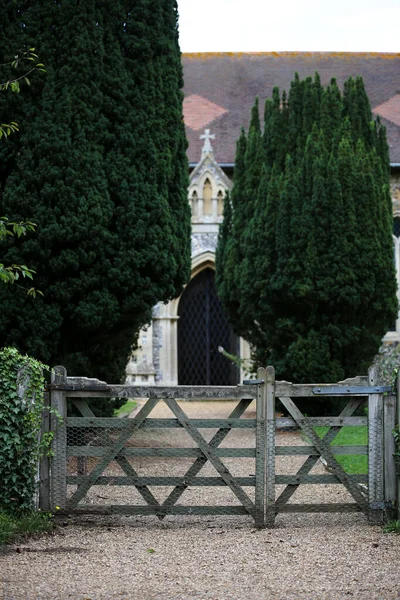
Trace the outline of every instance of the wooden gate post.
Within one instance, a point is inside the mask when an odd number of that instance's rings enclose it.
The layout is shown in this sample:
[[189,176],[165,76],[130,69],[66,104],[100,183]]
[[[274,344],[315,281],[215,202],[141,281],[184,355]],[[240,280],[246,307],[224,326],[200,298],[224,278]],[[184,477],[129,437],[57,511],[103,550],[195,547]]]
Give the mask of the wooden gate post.
[[392,393],[383,397],[384,407],[384,424],[383,438],[384,448],[384,500],[387,507],[386,512],[386,517],[389,521],[395,517],[396,495],[397,490],[395,458],[394,459],[395,446],[393,434],[393,430],[396,422],[396,395]]
[[256,509],[255,522],[257,528],[265,528],[265,492],[266,470],[266,403],[265,399],[266,379],[266,371],[264,367],[257,370],[257,380],[263,382],[258,385],[256,404],[256,476],[255,499],[255,505]]
[[[368,519],[371,524],[382,524],[384,516],[384,472],[383,449],[383,398],[382,393],[368,395],[368,473],[369,485],[368,489],[369,501],[369,514]],[[370,386],[379,386],[378,367],[375,365],[370,367],[368,374]]]
[[266,526],[270,528],[274,527],[276,514],[275,509],[275,431],[276,427],[275,416],[275,368],[269,365],[266,370],[265,401],[266,405],[265,409],[266,421]]
[[[50,510],[50,489],[49,485],[50,481],[50,461],[47,451],[46,454],[39,458],[39,483],[38,506],[41,510],[46,511]],[[42,420],[40,434],[40,439],[50,431],[50,418],[49,407],[50,401],[48,392],[45,392],[44,397],[44,409],[42,413]]]
[[[57,510],[57,508],[65,508],[66,504],[67,488],[66,482],[67,470],[67,456],[66,452],[67,444],[66,417],[67,419],[67,402],[65,392],[52,389],[50,394],[52,410],[56,412],[51,415],[52,427],[54,434],[52,445],[53,456],[51,462],[50,488],[51,494],[50,506],[52,510]],[[61,366],[57,366],[52,370],[51,377],[51,382],[53,385],[66,383],[67,375],[66,369]]]

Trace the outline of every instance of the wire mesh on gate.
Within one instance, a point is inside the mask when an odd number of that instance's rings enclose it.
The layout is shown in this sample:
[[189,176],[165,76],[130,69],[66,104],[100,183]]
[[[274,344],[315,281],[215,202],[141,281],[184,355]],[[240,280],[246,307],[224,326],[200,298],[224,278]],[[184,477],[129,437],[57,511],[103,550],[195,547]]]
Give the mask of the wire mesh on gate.
[[253,400],[240,400],[227,419],[188,419],[176,400],[166,400],[171,410],[171,418],[156,419],[146,416],[140,427],[135,427],[135,419],[124,419],[69,417],[66,421],[67,459],[66,490],[67,504],[70,510],[135,514],[154,514],[160,518],[168,514],[233,514],[250,515],[258,524],[263,521],[264,497],[256,498],[255,490],[258,480],[264,476],[263,452],[256,452],[256,447],[265,436],[263,430],[256,431],[256,418],[240,418]]
[[[283,437],[275,449],[276,463],[275,486],[276,484],[275,514],[293,512],[339,512],[368,511],[368,419],[363,412],[367,402],[365,397],[346,397],[347,403],[338,416],[317,416],[309,417],[303,414],[298,407],[298,398],[281,398],[289,416],[277,418],[277,426],[286,429],[290,427],[292,432]],[[357,445],[341,441],[342,427],[347,427],[347,433],[355,428],[363,439]],[[348,458],[357,456],[362,457],[361,462],[355,470]],[[323,409],[322,398],[314,398],[314,405]],[[297,426],[297,433],[293,432]]]

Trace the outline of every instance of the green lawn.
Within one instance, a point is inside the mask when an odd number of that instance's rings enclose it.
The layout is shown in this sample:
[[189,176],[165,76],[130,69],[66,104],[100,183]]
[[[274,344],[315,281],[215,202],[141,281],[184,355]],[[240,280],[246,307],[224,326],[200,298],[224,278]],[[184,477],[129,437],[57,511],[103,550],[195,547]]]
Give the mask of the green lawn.
[[127,415],[137,406],[137,402],[133,400],[128,400],[125,404],[118,409],[114,409],[114,417],[118,417],[122,416]]
[[[355,427],[349,426],[345,426],[340,431],[331,444],[332,446],[341,445],[368,445],[368,426],[359,426]],[[366,474],[368,471],[368,455],[335,455],[336,458],[348,474]],[[315,427],[316,433],[322,438],[329,429],[328,427]]]

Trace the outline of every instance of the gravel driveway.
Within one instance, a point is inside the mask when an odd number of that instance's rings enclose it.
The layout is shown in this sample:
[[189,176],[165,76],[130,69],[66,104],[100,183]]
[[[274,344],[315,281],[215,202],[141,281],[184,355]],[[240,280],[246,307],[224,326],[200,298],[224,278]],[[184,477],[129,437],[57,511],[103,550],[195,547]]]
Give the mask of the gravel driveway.
[[[250,517],[220,516],[216,517],[168,516],[161,522],[154,517],[86,516],[60,518],[56,533],[12,547],[0,557],[0,599],[5,600],[232,600],[336,600],[354,598],[369,600],[400,600],[400,536],[383,534],[380,527],[370,527],[361,513],[349,514],[292,514],[278,515],[275,529],[257,531]],[[340,485],[301,486],[293,499],[297,502],[349,502],[349,497]],[[131,488],[98,486],[90,491],[89,500],[94,503],[108,502],[130,502]],[[225,416],[231,409],[228,403],[189,403],[183,409],[192,416]],[[182,459],[170,459],[156,464],[150,473],[148,460],[134,466],[139,470],[146,469],[146,474],[179,473],[190,464],[189,459],[182,467]],[[179,503],[208,503],[229,492],[216,488],[194,488]],[[251,445],[249,429],[231,432],[223,445]],[[252,459],[230,459],[229,466],[235,474],[250,474],[254,467]],[[281,457],[277,467],[278,472],[294,472],[306,457]],[[181,445],[184,441],[177,436],[177,430],[163,431],[162,444],[157,436],[158,445]],[[303,444],[298,434],[280,433],[277,444]],[[166,416],[161,402],[156,416]],[[205,467],[200,474],[216,474]],[[322,472],[320,464],[314,472]]]

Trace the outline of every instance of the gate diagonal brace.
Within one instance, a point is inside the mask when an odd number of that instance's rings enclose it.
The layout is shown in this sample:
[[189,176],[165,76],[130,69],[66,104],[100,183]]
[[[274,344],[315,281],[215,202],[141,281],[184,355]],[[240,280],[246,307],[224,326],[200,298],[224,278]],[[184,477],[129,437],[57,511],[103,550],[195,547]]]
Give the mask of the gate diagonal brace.
[[[287,503],[290,498],[301,484],[289,484],[284,489],[276,501],[277,512],[279,512],[279,508],[283,505]],[[339,418],[342,418],[351,416],[363,401],[363,398],[352,398],[340,413]],[[297,472],[296,475],[300,476],[308,474],[318,461],[321,456],[309,456]],[[326,443],[328,444],[332,442],[341,430],[341,426],[332,426],[327,432],[322,439]]]
[[[333,455],[328,445],[337,434],[342,427],[332,427],[322,439],[317,435],[308,420],[289,397],[280,397],[281,401],[312,443],[322,458],[323,457],[332,471],[353,497],[364,512],[367,512],[368,508],[367,501],[360,488],[356,482],[352,481]],[[354,411],[362,400],[352,399],[342,412],[340,416],[350,416]],[[304,474],[309,471],[319,458],[310,456],[301,468],[297,474]],[[278,499],[277,504],[277,508],[287,502],[288,498],[293,494],[297,486],[293,486],[293,490],[284,491]]]
[[[129,476],[138,479],[139,475],[129,462],[125,456],[117,455],[115,459],[127,476]],[[150,505],[159,505],[159,503],[147,486],[138,483],[134,485],[145,501]],[[83,415],[84,416],[96,418],[89,406],[83,401],[78,399],[74,399],[73,402]],[[106,442],[111,446],[115,443],[114,442],[106,431],[104,431],[103,436]],[[159,515],[157,515],[159,519],[164,518]]]
[[194,425],[190,421],[186,415],[174,399],[164,399],[168,406],[205,456],[215,468],[226,484],[232,491],[251,516],[255,519],[255,505],[249,497],[239,485],[235,481],[229,470],[217,456],[209,444]]
[[120,435],[117,440],[104,456],[104,457],[99,463],[91,472],[84,482],[78,486],[76,490],[69,500],[68,503],[69,506],[75,506],[81,501],[98,478],[104,471],[110,463],[120,452],[124,447],[126,442],[132,435],[135,430],[140,428],[144,421],[159,401],[159,399],[149,399],[129,425],[129,427],[125,428]]
[[[201,457],[197,458],[184,475],[182,483],[176,486],[162,504],[161,507],[173,506],[189,486],[206,463],[208,459],[205,455]],[[216,449],[225,438],[231,430],[231,426],[226,428],[220,428],[212,438],[209,443],[210,448]],[[240,418],[252,401],[252,399],[242,399],[229,416],[228,419]],[[161,519],[165,517],[162,516]]]

